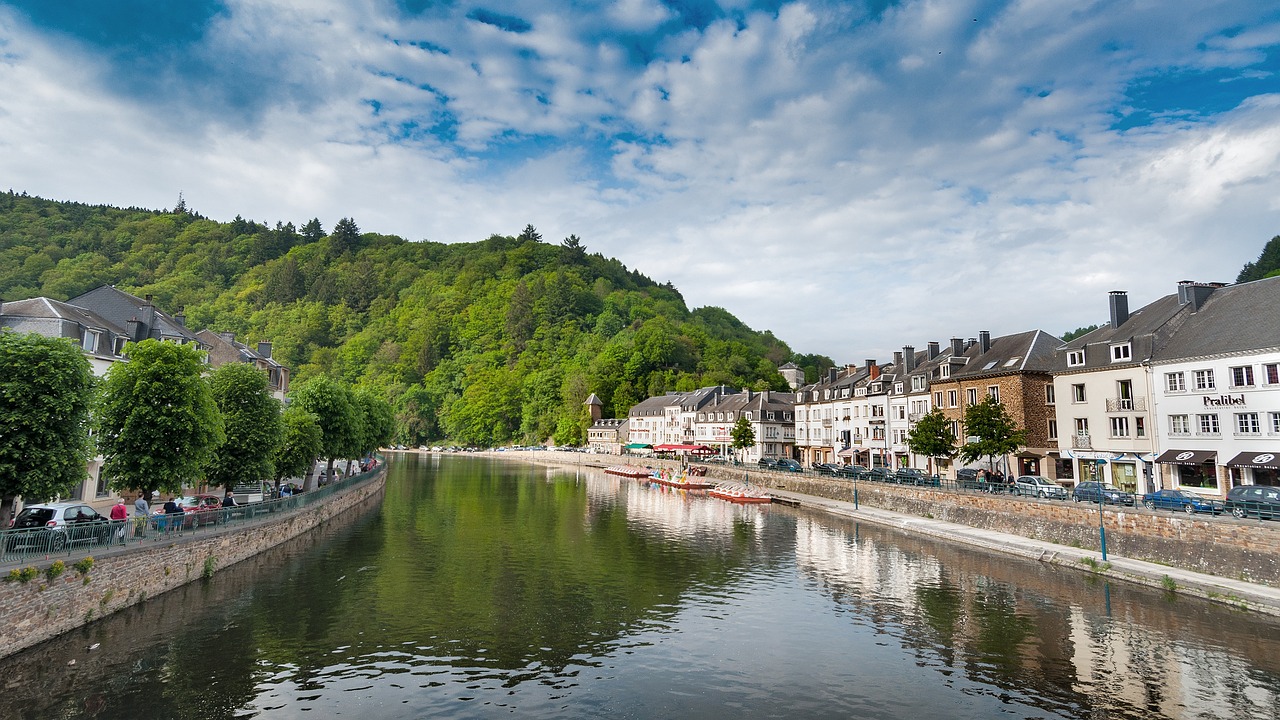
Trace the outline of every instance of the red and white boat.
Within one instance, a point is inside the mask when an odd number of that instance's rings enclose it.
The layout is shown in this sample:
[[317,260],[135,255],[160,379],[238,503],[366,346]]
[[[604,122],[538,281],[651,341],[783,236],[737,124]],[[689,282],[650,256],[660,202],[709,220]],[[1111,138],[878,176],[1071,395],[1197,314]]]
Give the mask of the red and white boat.
[[674,475],[665,474],[661,471],[656,471],[648,477],[653,482],[678,489],[693,490],[701,490],[713,488],[715,484],[702,479],[694,479],[690,477],[685,473]]
[[626,465],[621,466],[611,466],[604,469],[605,473],[619,476],[638,479],[650,477],[650,471],[648,468]]
[[708,491],[708,495],[730,502],[740,504],[763,504],[772,502],[772,496],[759,493],[739,487],[722,486],[714,487]]

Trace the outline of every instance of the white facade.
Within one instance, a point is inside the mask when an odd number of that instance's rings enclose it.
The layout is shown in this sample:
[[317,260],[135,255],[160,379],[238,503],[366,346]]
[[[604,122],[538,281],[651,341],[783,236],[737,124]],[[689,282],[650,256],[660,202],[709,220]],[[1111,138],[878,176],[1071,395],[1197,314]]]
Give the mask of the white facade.
[[1106,369],[1054,375],[1053,388],[1054,421],[1061,458],[1073,460],[1073,475],[1076,482],[1102,480],[1128,491],[1142,493],[1154,490],[1153,462],[1157,448],[1155,418],[1152,412],[1151,374],[1146,366],[1129,364],[1113,370]]

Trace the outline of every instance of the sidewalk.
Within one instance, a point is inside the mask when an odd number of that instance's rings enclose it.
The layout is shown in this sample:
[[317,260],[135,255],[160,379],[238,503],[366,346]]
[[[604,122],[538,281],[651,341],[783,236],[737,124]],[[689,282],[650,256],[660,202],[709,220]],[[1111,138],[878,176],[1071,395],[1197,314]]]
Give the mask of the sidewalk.
[[1105,577],[1166,589],[1173,583],[1174,592],[1231,605],[1238,608],[1280,617],[1280,589],[1123,557],[1109,553],[1104,564],[1099,552],[1045,542],[1024,537],[869,507],[854,508],[852,503],[770,488],[773,495],[799,502],[801,507],[824,510],[833,514],[896,528],[904,532],[960,543],[1000,553],[1019,556]]

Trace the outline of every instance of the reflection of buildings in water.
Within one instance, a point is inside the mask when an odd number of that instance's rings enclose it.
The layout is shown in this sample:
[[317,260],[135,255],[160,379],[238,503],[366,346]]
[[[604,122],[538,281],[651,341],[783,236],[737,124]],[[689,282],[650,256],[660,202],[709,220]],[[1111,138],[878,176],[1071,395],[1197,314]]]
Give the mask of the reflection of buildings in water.
[[757,506],[741,506],[709,499],[704,492],[681,490],[639,480],[623,478],[598,472],[584,474],[587,488],[586,514],[588,518],[625,504],[627,524],[659,537],[683,541],[695,540],[703,544],[712,541],[735,540],[734,533],[745,525],[753,528],[752,538],[762,538],[767,509]]
[[1207,712],[1207,717],[1273,717],[1280,706],[1280,686],[1263,684],[1251,671],[1255,668],[1247,661],[1225,650],[1187,644],[1141,625],[1125,622],[1110,622],[1096,616],[1090,616],[1073,607],[1070,613],[1072,656],[1078,679],[1076,690],[1108,705],[1125,705],[1158,710],[1163,716],[1179,717],[1189,709]]
[[851,602],[871,601],[893,605],[905,611],[914,610],[916,603],[916,587],[936,583],[942,575],[942,566],[931,558],[905,555],[897,546],[872,537],[856,539],[850,537],[846,529],[829,527],[811,518],[797,517],[795,536],[796,563],[800,569],[840,596],[851,596]]

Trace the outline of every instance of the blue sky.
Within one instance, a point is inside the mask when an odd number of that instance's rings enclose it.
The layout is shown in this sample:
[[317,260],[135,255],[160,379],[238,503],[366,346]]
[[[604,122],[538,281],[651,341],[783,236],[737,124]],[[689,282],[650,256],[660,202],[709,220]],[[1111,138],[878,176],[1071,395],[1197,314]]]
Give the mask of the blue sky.
[[190,206],[218,220],[241,215],[263,221],[354,218],[363,229],[443,242],[473,241],[535,225],[549,242],[577,233],[589,247],[680,288],[692,306],[717,305],[807,351],[851,363],[936,340],[1039,328],[1055,334],[1106,319],[1106,292],[1127,289],[1134,307],[1173,291],[1178,280],[1230,281],[1280,228],[1280,9],[1274,2],[820,2],[673,0],[479,3],[443,0],[0,1],[0,180],[7,187],[57,199],[170,208],[182,192]]

